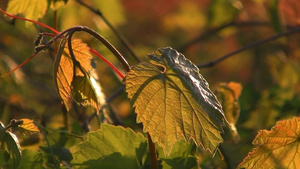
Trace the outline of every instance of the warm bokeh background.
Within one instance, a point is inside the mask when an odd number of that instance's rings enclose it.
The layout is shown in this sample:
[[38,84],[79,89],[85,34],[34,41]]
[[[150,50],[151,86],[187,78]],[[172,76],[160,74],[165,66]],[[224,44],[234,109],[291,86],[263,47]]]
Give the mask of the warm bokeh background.
[[[147,61],[147,54],[161,47],[170,46],[181,52],[194,63],[198,65],[211,61],[237,50],[249,44],[290,30],[300,25],[300,3],[296,0],[280,0],[276,1],[260,0],[149,0],[138,1],[132,0],[111,0],[107,1],[91,0],[83,1],[95,9],[100,10],[116,29],[122,33],[130,43],[134,52],[138,55],[141,60]],[[299,116],[300,105],[299,90],[300,73],[299,64],[300,55],[299,44],[300,37],[298,32],[266,43],[260,44],[243,52],[237,54],[211,67],[200,68],[200,73],[207,79],[213,91],[220,82],[227,82],[234,81],[242,84],[243,90],[240,98],[241,112],[237,127],[241,135],[241,141],[237,146],[227,140],[228,153],[238,151],[232,161],[232,166],[236,166],[251,148],[251,142],[259,129],[269,129],[274,126],[277,120],[288,118],[292,116]],[[69,130],[80,124],[90,117],[94,111],[75,106],[69,114],[64,115],[53,81],[52,73],[54,57],[53,49],[39,54],[29,62],[9,76],[0,79],[0,120],[7,125],[11,119],[30,118],[45,126],[54,128],[69,127]],[[40,31],[46,32],[46,29],[17,20],[13,21],[0,14],[0,75],[4,74],[12,69],[29,57],[34,51],[34,41]],[[68,0],[67,5],[57,6],[56,17],[54,13],[54,7],[50,5],[45,16],[38,21],[54,26],[55,21],[59,32],[75,25],[85,25],[95,30],[108,39],[128,60],[132,66],[137,63],[112,31],[99,16],[72,0]],[[115,96],[109,104],[111,108],[120,118],[124,125],[139,129],[140,126],[135,124],[135,115],[124,92]],[[107,98],[111,97],[122,85],[122,81],[100,60],[95,58],[96,64],[103,90]],[[77,36],[107,58],[123,71],[120,63],[99,43],[86,34],[77,32]],[[216,160],[209,164],[202,158],[202,167],[220,167],[225,164],[220,161]],[[89,127],[93,130],[97,128],[97,120],[93,117]],[[7,0],[1,0],[0,7],[5,10],[7,6]],[[27,144],[39,143],[38,139]],[[66,126],[64,122],[67,118],[68,122]]]

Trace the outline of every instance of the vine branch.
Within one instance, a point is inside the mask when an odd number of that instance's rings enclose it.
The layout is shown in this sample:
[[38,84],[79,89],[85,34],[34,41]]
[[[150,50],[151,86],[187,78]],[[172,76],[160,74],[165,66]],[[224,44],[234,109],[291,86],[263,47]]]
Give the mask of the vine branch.
[[291,34],[295,33],[300,31],[300,27],[297,27],[290,30],[273,36],[248,44],[245,46],[235,51],[225,55],[215,60],[205,63],[197,65],[198,69],[199,68],[211,67],[220,62],[236,54],[244,51],[248,49],[252,48],[261,44],[266,43],[270,41],[275,40],[281,37],[290,35]]
[[140,62],[139,58],[137,56],[133,51],[131,46],[127,39],[114,27],[102,13],[99,9],[97,10],[91,7],[80,0],[76,0],[76,2],[90,10],[92,12],[101,17],[102,19],[114,33],[120,40],[122,43],[126,48],[129,52],[134,58],[137,62]]

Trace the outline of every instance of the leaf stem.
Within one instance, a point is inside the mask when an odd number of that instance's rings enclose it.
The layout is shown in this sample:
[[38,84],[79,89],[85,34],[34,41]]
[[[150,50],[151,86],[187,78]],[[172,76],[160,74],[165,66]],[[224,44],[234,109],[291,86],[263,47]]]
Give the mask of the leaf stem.
[[104,37],[93,30],[87,27],[83,26],[76,26],[71,28],[70,28],[64,31],[65,32],[72,31],[76,32],[77,31],[83,31],[91,35],[101,42],[103,44],[112,52],[121,63],[125,70],[128,71],[130,70],[130,66],[126,59],[123,56],[111,43],[107,41]]
[[152,169],[158,169],[158,163],[157,156],[156,152],[155,145],[152,140],[150,135],[147,131],[148,142],[149,146],[150,157],[151,161]]
[[242,52],[246,50],[264,43],[266,43],[273,40],[277,39],[284,36],[288,36],[289,35],[300,31],[300,27],[296,27],[296,28],[290,30],[273,36],[257,41],[252,43],[248,44],[245,46],[235,51],[225,55],[215,60],[202,64],[197,65],[198,69],[199,68],[211,67],[220,62],[238,53]]

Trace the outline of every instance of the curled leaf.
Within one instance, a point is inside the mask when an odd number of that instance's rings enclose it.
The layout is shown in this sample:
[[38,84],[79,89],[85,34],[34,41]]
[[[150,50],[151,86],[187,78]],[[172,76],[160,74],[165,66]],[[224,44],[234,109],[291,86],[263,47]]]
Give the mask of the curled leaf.
[[223,107],[224,113],[226,118],[229,123],[228,128],[229,126],[229,130],[235,142],[238,142],[240,138],[237,130],[235,126],[240,114],[240,107],[238,101],[238,99],[241,93],[242,89],[242,88],[241,84],[234,82],[231,82],[227,83],[220,83],[217,89],[217,94],[216,94]]
[[54,67],[54,78],[57,89],[60,96],[67,110],[69,111],[72,105],[73,99],[78,103],[84,105],[82,106],[90,105],[96,109],[99,109],[100,96],[98,91],[99,85],[91,75],[93,71],[91,64],[92,55],[90,54],[88,46],[79,39],[72,40],[72,49],[76,60],[79,64],[74,64],[75,61],[70,56],[68,47],[66,44],[66,37],[61,42],[55,62]]
[[5,130],[5,128],[1,121],[0,124],[0,151],[4,150],[4,149],[8,150],[9,153],[12,159],[13,163],[12,162],[13,168],[17,168],[17,167],[20,163],[21,159],[21,155],[22,155],[20,144],[18,139],[16,136],[16,135],[9,131]]
[[174,143],[182,139],[188,140],[192,139],[197,146],[201,146],[213,153],[217,150],[218,144],[223,141],[221,135],[223,122],[225,118],[221,106],[216,97],[211,91],[208,84],[199,72],[198,68],[181,54],[169,47],[159,49],[149,55],[151,64],[143,62],[133,67],[125,77],[126,91],[134,106],[137,114],[137,122],[142,122],[144,126],[144,131],[149,132],[153,140],[163,147],[165,153],[169,154]]

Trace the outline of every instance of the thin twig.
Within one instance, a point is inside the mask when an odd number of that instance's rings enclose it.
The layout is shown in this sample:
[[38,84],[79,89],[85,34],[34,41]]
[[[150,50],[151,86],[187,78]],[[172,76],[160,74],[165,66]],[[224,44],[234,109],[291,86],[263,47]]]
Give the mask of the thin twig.
[[126,47],[129,52],[134,58],[137,62],[140,62],[139,58],[137,56],[133,51],[131,46],[127,39],[115,28],[114,27],[102,13],[102,12],[99,11],[99,9],[97,10],[89,6],[80,0],[76,0],[76,2],[90,10],[92,12],[101,17],[103,20],[114,33],[120,40],[125,47]]
[[284,36],[288,36],[289,35],[300,31],[300,27],[299,27],[292,29],[288,31],[278,34],[274,36],[251,43],[235,51],[225,55],[213,61],[212,61],[202,64],[197,65],[199,69],[200,68],[211,67],[220,62],[238,53],[242,52],[246,50],[262,44],[279,38]]
[[220,31],[231,26],[241,27],[244,26],[268,26],[271,24],[267,22],[255,21],[241,22],[233,21],[228,23],[227,23],[216,28],[212,28],[212,29],[206,31],[197,37],[191,40],[180,47],[178,48],[179,50],[180,51],[184,53],[187,49],[189,47],[199,42]]

